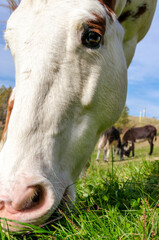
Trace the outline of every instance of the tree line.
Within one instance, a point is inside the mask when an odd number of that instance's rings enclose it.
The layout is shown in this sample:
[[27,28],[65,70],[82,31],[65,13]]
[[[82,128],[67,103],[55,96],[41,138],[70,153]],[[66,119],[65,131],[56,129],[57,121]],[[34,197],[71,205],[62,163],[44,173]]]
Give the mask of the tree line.
[[8,100],[11,92],[12,91],[12,87],[10,87],[6,88],[5,86],[1,86],[0,89],[0,121],[3,125],[5,122],[7,111]]

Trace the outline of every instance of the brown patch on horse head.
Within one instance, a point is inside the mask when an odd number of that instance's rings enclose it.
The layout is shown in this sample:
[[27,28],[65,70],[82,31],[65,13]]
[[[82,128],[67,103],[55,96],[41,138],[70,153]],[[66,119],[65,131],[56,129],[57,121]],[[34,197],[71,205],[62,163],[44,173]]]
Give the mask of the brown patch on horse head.
[[14,99],[11,99],[11,98],[13,91],[12,89],[12,91],[9,98],[8,103],[7,109],[7,113],[5,122],[5,126],[1,137],[1,141],[4,142],[5,142],[6,133],[7,131],[10,118],[14,104]]
[[127,0],[127,4],[130,4],[131,2],[131,0]]
[[121,24],[123,22],[129,18],[131,18],[133,20],[137,19],[145,13],[147,9],[147,4],[145,3],[146,4],[141,5],[138,7],[136,12],[128,10],[121,15],[118,19]]
[[88,21],[87,22],[87,26],[93,31],[99,34],[102,38],[102,45],[104,42],[104,36],[106,28],[106,19],[96,14],[92,14],[96,17],[96,19]]
[[[102,16],[96,15],[98,14],[93,13],[93,14],[95,17],[95,19],[93,20],[88,20],[86,24],[91,30],[99,34],[102,38],[102,44],[104,44],[104,36],[106,29],[106,18]],[[109,1],[107,0],[98,0],[104,7],[106,12],[113,21],[113,17],[115,5],[116,0]]]
[[104,6],[107,13],[112,20],[113,20],[113,16],[116,2],[116,0],[111,0],[113,1],[107,0],[98,0],[101,4],[102,5]]
[[101,4],[108,7],[110,11],[111,10],[114,12],[116,1],[117,0],[98,0]]
[[120,23],[124,22],[126,20],[131,16],[132,16],[133,12],[131,11],[128,11],[124,12],[122,15],[121,13],[121,17],[120,15],[118,19]]
[[146,3],[138,7],[138,11],[133,15],[133,18],[138,18],[146,12],[147,8],[147,4]]

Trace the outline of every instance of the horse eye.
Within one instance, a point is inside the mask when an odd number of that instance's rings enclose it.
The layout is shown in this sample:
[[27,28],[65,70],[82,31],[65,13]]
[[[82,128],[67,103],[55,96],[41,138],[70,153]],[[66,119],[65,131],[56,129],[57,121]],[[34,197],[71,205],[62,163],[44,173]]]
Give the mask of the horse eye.
[[96,49],[100,47],[101,42],[102,38],[101,35],[98,34],[98,33],[91,31],[89,32],[83,33],[82,37],[81,41],[82,39],[82,44],[88,48],[92,49]]

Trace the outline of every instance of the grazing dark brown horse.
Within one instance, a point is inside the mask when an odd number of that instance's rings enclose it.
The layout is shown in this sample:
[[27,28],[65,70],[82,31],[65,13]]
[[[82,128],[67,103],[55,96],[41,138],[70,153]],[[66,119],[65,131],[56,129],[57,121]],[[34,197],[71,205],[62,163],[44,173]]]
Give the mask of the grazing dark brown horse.
[[131,144],[130,148],[126,151],[124,151],[124,154],[128,156],[129,156],[131,151],[132,151],[132,155],[134,158],[134,144],[135,142],[139,142],[148,140],[148,141],[150,145],[150,150],[149,154],[150,156],[153,152],[153,148],[154,144],[153,145],[154,138],[156,141],[157,130],[154,126],[150,125],[147,125],[143,127],[133,128],[129,129],[124,135],[123,137],[122,144],[123,148],[128,146],[128,143]]

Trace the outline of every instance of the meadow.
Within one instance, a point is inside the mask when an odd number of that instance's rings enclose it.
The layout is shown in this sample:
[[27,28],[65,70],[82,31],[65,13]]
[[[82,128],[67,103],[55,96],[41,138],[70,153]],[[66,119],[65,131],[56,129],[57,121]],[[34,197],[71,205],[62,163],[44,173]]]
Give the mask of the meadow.
[[159,239],[159,148],[158,139],[155,144],[154,153],[151,157],[148,156],[149,148],[148,144],[138,144],[136,148],[136,156],[133,158],[126,158],[122,161],[118,161],[118,156],[115,156],[115,159],[110,159],[109,163],[104,163],[102,159],[102,155],[99,163],[95,162],[96,154],[96,149],[92,155],[90,165],[86,172],[79,179],[76,183],[76,200],[72,209],[64,209],[59,207],[54,217],[50,218],[48,223],[41,227],[29,226],[29,231],[17,234],[5,233],[0,229],[0,239],[25,239],[31,240],[34,239],[58,239],[67,239],[74,240],[78,239],[91,240],[103,239],[122,240],[138,240]]

